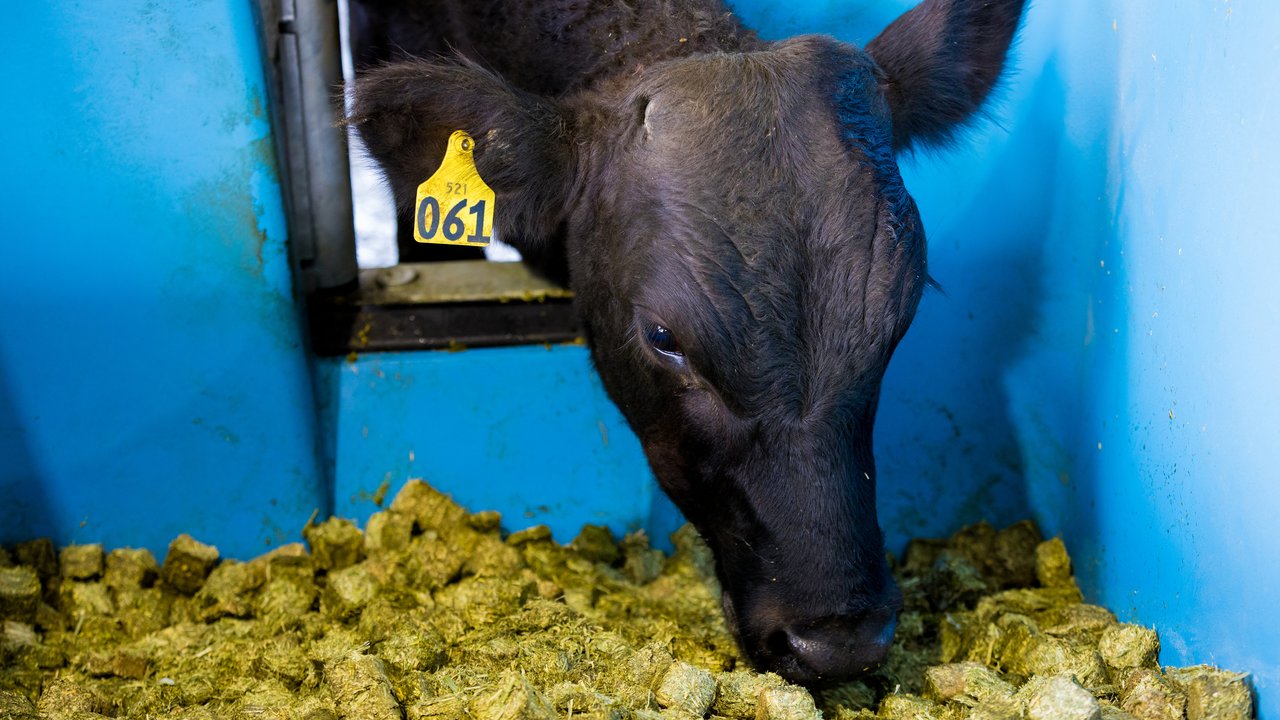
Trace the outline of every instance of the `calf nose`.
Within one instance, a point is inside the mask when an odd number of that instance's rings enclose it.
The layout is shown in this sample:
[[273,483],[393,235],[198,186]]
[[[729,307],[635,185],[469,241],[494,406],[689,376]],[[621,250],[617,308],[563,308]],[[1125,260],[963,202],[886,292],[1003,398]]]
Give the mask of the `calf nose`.
[[883,660],[891,644],[897,621],[896,607],[874,609],[856,614],[832,617],[777,631],[772,638],[771,649],[774,656],[774,670],[792,682],[806,683],[847,678],[871,670]]

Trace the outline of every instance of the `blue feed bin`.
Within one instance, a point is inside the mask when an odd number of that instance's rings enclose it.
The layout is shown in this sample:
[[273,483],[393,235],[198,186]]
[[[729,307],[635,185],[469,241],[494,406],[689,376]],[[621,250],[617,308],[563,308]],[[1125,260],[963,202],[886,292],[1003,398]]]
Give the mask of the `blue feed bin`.
[[[953,147],[907,158],[903,174],[925,217],[932,273],[944,290],[930,293],[889,370],[877,425],[881,520],[894,551],[912,536],[944,534],[982,518],[1000,526],[1030,516],[1070,547],[1087,597],[1160,632],[1165,664],[1213,663],[1252,673],[1262,718],[1280,718],[1280,626],[1272,609],[1279,598],[1280,408],[1280,5],[1264,0],[1221,2],[1103,0],[1033,5],[1020,37],[1015,69],[989,113]],[[95,3],[20,3],[0,35],[16,107],[6,139],[0,280],[0,543],[36,537],[163,549],[184,531],[242,558],[293,539],[314,509],[364,520],[384,483],[392,493],[410,477],[425,477],[475,509],[499,508],[510,528],[543,521],[564,541],[585,521],[662,535],[680,520],[652,483],[636,441],[599,387],[582,346],[365,354],[353,361],[316,359],[306,350],[301,302],[288,269],[285,218],[260,47],[251,3],[122,1],[105,14]],[[862,43],[912,3],[741,0],[736,9],[770,37],[820,31]]]

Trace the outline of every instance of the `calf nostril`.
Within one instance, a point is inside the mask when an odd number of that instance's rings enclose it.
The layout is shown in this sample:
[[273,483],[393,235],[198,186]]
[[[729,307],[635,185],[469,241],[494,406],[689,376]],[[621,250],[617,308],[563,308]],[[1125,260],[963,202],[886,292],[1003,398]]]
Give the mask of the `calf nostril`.
[[793,647],[791,635],[785,629],[779,629],[774,631],[768,635],[765,642],[766,650],[771,657],[780,658],[785,657],[792,654]]

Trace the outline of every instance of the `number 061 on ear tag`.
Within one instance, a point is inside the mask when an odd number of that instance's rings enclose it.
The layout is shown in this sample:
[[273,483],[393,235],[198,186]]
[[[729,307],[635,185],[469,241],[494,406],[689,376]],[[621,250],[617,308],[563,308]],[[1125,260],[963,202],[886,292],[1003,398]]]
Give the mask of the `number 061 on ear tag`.
[[474,141],[468,133],[459,130],[452,133],[442,162],[437,171],[417,187],[414,233],[416,242],[466,246],[487,246],[493,239],[495,193],[480,177],[473,158]]

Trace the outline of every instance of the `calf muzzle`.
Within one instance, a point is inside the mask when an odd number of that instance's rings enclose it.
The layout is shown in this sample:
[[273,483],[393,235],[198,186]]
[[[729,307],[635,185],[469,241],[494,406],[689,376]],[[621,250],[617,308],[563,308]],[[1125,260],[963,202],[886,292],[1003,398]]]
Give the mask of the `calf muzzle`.
[[759,669],[775,672],[790,681],[805,684],[815,684],[846,679],[869,672],[884,660],[892,643],[902,602],[900,594],[895,586],[887,601],[862,611],[782,625],[762,633],[764,641],[753,658]]

